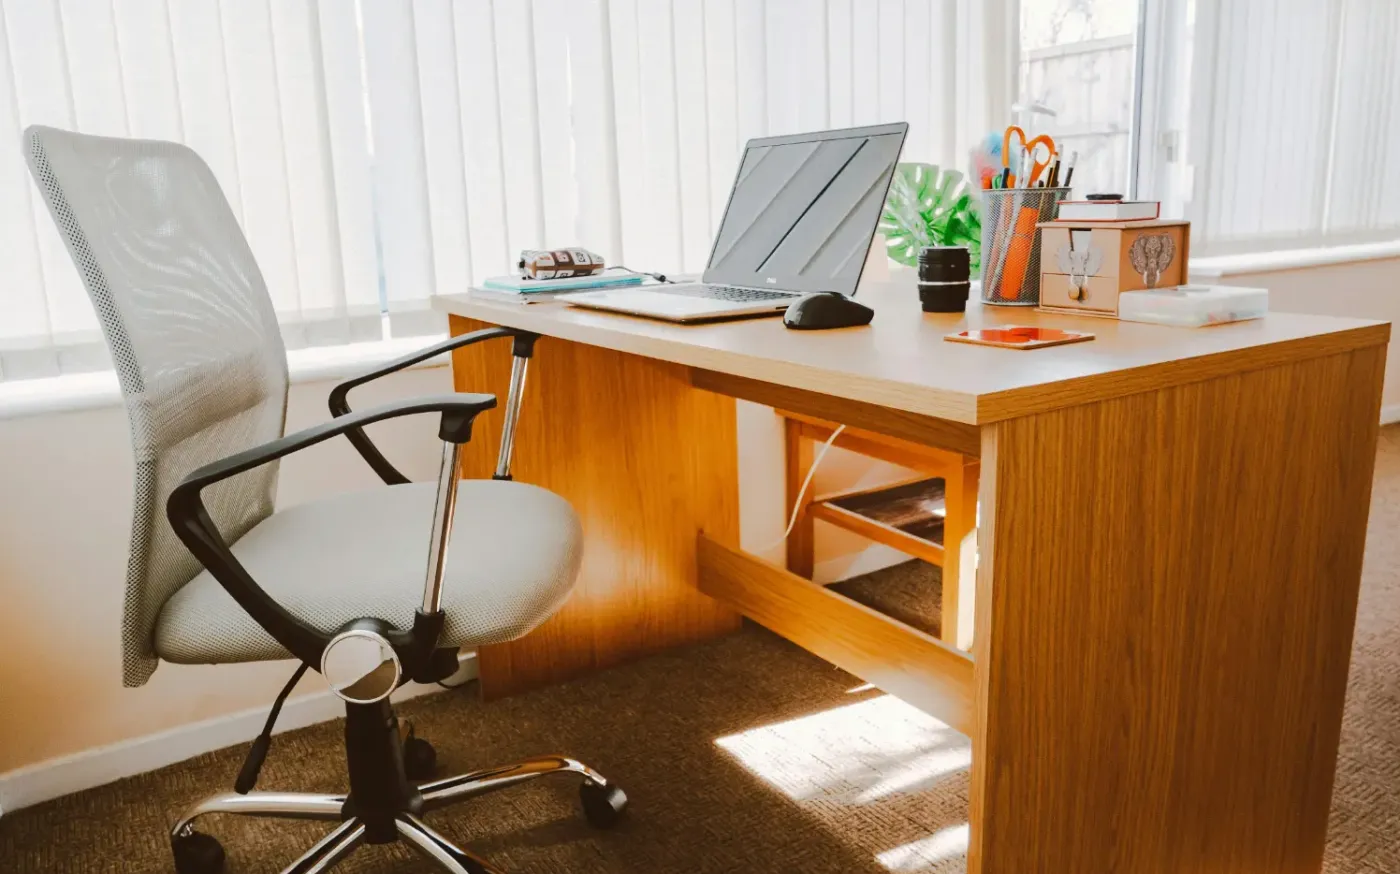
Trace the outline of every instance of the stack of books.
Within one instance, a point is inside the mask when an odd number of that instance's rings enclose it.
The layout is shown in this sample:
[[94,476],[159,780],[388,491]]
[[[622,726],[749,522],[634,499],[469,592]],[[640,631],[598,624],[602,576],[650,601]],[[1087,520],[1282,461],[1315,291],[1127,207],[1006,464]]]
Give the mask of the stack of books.
[[511,276],[492,277],[484,280],[482,286],[470,288],[470,296],[523,304],[546,302],[574,292],[640,284],[645,277],[642,273],[612,272],[570,278],[537,280]]

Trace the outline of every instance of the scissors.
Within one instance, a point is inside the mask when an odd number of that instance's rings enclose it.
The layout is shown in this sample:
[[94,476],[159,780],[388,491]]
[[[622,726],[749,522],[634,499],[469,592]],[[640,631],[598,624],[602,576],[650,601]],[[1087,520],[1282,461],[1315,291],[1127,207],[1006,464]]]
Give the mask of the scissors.
[[[1029,178],[1024,187],[1030,187],[1053,160],[1056,153],[1056,147],[1052,138],[1045,133],[1027,141],[1025,131],[1017,125],[1012,125],[1007,128],[1003,139],[1002,156],[1003,168],[1009,168],[1011,159],[1010,147],[1013,133],[1019,138],[1021,147],[1029,153],[1033,162]],[[1039,160],[1036,154],[1040,145],[1046,146],[1047,152],[1044,162]]]

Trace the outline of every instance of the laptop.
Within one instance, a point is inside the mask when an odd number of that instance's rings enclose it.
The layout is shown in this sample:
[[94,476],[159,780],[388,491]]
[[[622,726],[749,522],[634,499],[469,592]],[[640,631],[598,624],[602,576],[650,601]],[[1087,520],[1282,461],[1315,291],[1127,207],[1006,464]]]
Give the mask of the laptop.
[[685,323],[771,315],[782,312],[799,297],[812,292],[855,294],[907,131],[907,122],[755,139],[748,141],[701,282],[593,291],[568,295],[568,304]]

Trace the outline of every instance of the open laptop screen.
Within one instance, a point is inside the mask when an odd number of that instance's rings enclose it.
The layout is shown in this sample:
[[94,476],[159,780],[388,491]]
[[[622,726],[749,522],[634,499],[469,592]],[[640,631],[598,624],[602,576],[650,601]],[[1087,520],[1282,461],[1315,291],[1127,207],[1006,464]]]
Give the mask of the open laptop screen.
[[796,291],[835,291],[852,295],[857,286],[908,126],[899,124],[750,140],[746,147],[704,278],[704,282]]

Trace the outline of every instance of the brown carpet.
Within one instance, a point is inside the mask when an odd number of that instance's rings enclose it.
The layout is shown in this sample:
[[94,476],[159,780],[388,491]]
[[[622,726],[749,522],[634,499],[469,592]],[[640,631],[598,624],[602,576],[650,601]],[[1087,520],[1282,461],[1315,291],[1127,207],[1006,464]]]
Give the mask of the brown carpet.
[[[871,691],[851,692],[860,682],[757,628],[730,637],[531,694],[482,705],[467,690],[407,702],[399,709],[439,750],[443,773],[455,773],[550,752],[565,752],[594,766],[628,790],[633,807],[613,832],[594,832],[580,816],[574,780],[538,781],[428,816],[430,824],[511,872],[732,872],[737,871],[884,872],[875,855],[958,825],[965,817],[966,740],[896,700]],[[206,793],[226,789],[244,754],[240,746],[0,818],[0,872],[165,872],[170,870],[164,831],[183,808]],[[322,825],[208,816],[200,825],[225,843],[232,873],[279,871],[328,829]],[[343,792],[339,721],[278,736],[259,788]],[[423,872],[435,870],[397,846],[362,848],[336,871]]]
[[941,569],[920,561],[911,561],[835,584],[829,587],[853,600],[871,607],[893,618],[936,637],[941,635]]
[[[566,752],[590,763],[627,788],[634,805],[614,832],[593,832],[580,817],[572,781],[540,782],[500,793],[430,816],[431,824],[511,872],[862,872],[942,872],[964,870],[967,741],[939,723],[757,628],[546,690],[482,706],[465,691],[409,702],[399,710],[438,746],[444,772],[457,772],[548,752]],[[1400,871],[1400,593],[1400,427],[1382,431],[1360,610],[1325,870],[1330,874],[1393,874]],[[0,872],[164,872],[170,870],[164,830],[183,807],[206,793],[226,789],[244,753],[240,746],[0,818]],[[232,872],[278,872],[327,829],[320,825],[209,817],[202,826],[225,842]],[[280,736],[264,771],[262,788],[337,791],[343,787],[338,722]],[[935,570],[907,564],[845,585],[855,597],[877,601],[899,591],[918,592],[918,615],[936,617]],[[433,870],[399,846],[362,849],[336,871],[422,873]]]

